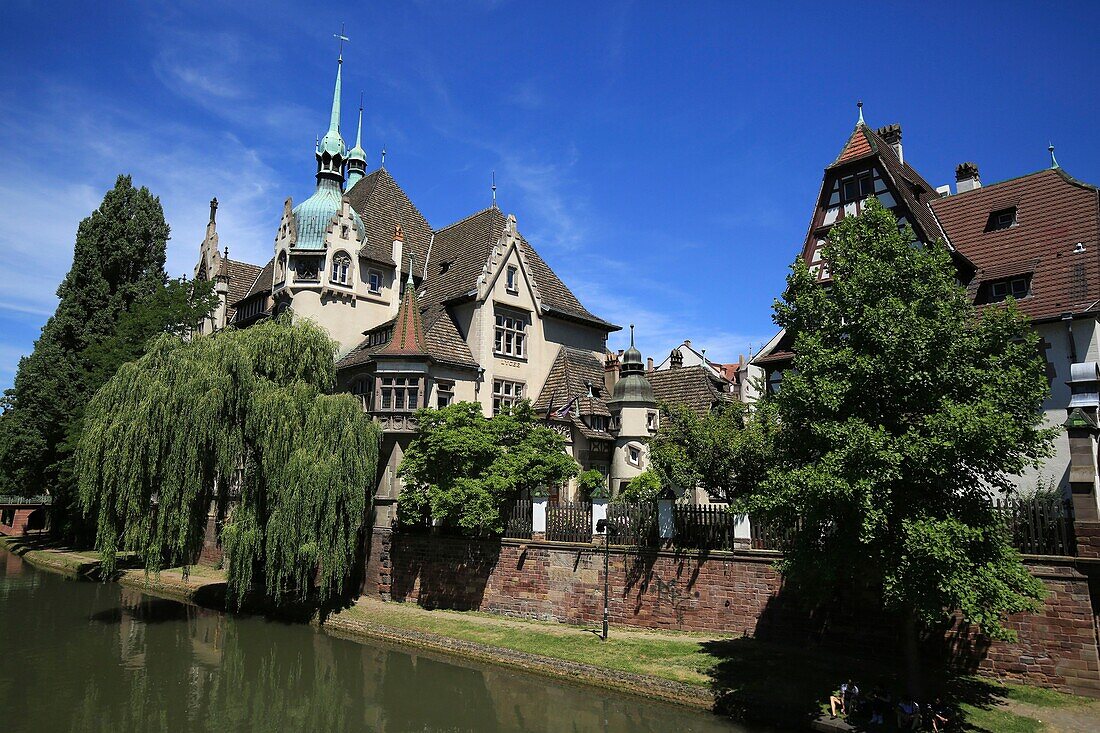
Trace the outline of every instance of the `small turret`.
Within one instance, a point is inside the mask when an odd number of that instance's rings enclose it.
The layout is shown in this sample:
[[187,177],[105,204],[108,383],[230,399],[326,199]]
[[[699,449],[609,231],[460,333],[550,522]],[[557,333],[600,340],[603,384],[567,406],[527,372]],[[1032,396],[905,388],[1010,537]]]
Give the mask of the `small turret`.
[[349,151],[347,161],[348,176],[347,177],[347,190],[351,190],[359,180],[365,177],[367,165],[365,152],[361,145],[362,121],[363,106],[362,95],[359,110],[357,134],[355,146]]

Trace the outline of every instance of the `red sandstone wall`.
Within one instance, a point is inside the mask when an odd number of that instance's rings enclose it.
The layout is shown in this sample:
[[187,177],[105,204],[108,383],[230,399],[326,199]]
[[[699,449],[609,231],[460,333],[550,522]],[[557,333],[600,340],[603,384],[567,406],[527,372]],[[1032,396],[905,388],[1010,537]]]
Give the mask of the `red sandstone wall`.
[[[894,655],[894,625],[887,616],[853,607],[806,612],[784,589],[773,566],[775,554],[749,551],[730,553],[625,552],[612,549],[610,564],[612,623],[644,627],[742,634],[841,649],[851,654]],[[475,610],[574,623],[597,623],[602,619],[603,553],[594,546],[522,541],[483,542],[421,534],[382,532],[373,535],[362,592],[388,600],[413,601],[423,606]],[[1009,621],[1020,637],[1015,644],[987,643],[974,630],[957,623],[945,632],[946,648],[957,664],[995,675],[1100,697],[1100,670],[1095,619],[1087,579],[1068,561],[1059,565],[1033,565],[1033,572],[1043,580],[1050,592],[1042,613],[1021,615]]]
[[8,536],[23,536],[26,532],[32,513],[37,507],[19,508],[14,510],[13,524],[9,526],[0,521],[0,534]]

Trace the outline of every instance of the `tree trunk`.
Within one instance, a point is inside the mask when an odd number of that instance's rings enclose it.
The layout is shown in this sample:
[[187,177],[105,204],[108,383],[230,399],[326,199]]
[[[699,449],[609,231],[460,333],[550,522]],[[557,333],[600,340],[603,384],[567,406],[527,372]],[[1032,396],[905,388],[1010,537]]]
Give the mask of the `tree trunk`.
[[901,621],[901,636],[906,688],[907,694],[913,699],[919,701],[925,701],[925,680],[923,674],[923,667],[921,662],[916,617],[912,609],[906,609],[903,613]]

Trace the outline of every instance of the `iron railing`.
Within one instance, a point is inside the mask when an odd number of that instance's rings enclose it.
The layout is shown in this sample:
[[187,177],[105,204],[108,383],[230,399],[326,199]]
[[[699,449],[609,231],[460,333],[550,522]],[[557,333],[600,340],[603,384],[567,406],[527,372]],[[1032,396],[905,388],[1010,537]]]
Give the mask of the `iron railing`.
[[18,506],[29,505],[52,505],[53,501],[53,497],[49,495],[39,495],[31,497],[26,497],[7,495],[2,495],[0,498],[0,505]]

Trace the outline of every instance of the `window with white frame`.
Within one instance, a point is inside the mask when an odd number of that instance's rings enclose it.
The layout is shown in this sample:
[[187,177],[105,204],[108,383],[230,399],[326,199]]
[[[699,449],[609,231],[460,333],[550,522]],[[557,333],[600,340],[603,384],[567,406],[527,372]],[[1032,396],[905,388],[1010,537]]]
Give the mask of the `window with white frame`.
[[658,417],[658,413],[654,411],[647,411],[647,429],[651,431],[656,431],[659,426]]
[[380,271],[371,269],[368,273],[368,289],[371,294],[380,294],[381,292],[383,280],[383,276]]
[[514,405],[523,399],[525,385],[521,382],[502,379],[494,379],[493,386],[493,414],[496,415],[504,411],[510,410]]
[[506,312],[497,312],[495,318],[496,324],[495,328],[494,353],[501,355],[520,358],[525,357],[525,335],[527,320],[525,316]]
[[514,266],[509,265],[506,270],[506,288],[509,293],[518,294],[518,283],[517,279],[518,273],[518,268]]
[[350,256],[343,252],[339,252],[333,258],[331,272],[331,281],[335,283],[346,285],[350,283],[351,260]]
[[415,410],[419,408],[420,381],[418,377],[412,376],[387,376],[379,378],[378,410],[398,412]]
[[633,466],[641,466],[641,448],[635,445],[628,445],[628,460]]
[[440,408],[446,407],[453,403],[454,399],[454,383],[449,381],[437,381],[436,385],[437,399],[437,407]]

